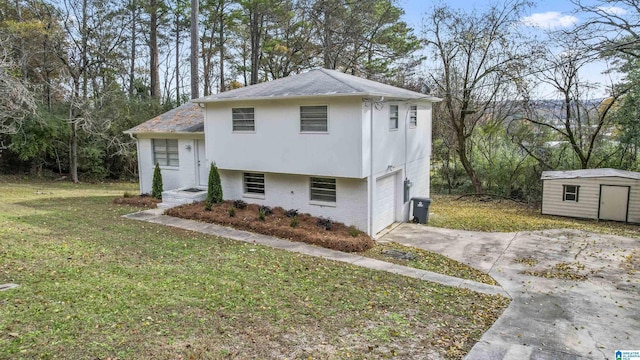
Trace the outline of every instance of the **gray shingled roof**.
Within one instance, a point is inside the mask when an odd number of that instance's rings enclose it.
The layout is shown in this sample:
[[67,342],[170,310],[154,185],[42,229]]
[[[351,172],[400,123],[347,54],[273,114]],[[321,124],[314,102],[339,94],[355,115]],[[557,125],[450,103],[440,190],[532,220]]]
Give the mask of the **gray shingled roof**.
[[600,169],[589,169],[565,171],[543,171],[541,178],[542,180],[563,179],[585,178],[606,177],[617,177],[633,179],[640,179],[640,173],[623,170],[607,168],[602,168]]
[[204,115],[203,111],[198,104],[189,102],[167,112],[157,116],[135,127],[124,132],[127,133],[136,134],[143,133],[183,133],[204,132]]
[[378,97],[382,96],[395,99],[406,99],[434,101],[439,101],[440,99],[424,94],[349,75],[338,71],[325,69],[315,69],[307,72],[253,85],[200,98],[192,101],[201,103],[240,100],[256,100],[282,98],[322,97],[339,96],[373,96]]

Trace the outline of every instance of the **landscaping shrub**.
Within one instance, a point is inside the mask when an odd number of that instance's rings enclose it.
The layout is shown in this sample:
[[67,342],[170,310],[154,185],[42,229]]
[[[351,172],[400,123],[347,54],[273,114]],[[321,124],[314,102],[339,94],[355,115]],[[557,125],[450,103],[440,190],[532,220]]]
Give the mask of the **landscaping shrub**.
[[233,207],[234,201],[226,201],[221,204],[213,204],[211,211],[203,211],[202,203],[184,205],[167,210],[167,215],[213,223],[262,234],[316,245],[345,252],[358,252],[365,251],[373,247],[374,243],[369,236],[361,232],[354,237],[347,226],[341,223],[332,221],[328,219],[332,228],[331,232],[323,231],[318,231],[318,219],[308,214],[299,214],[291,217],[287,216],[288,212],[278,206],[272,209],[273,214],[265,217],[264,221],[257,220],[256,213],[260,213],[260,206],[255,204],[248,204],[245,209],[235,209],[235,217],[230,217],[228,211],[229,207]]
[[237,209],[245,209],[247,205],[247,203],[245,201],[241,200],[236,200],[234,201],[233,202],[233,207]]
[[159,164],[160,163],[156,162],[152,180],[152,197],[156,199],[161,200],[162,198],[163,184],[162,180],[162,176]]
[[266,217],[265,211],[261,208],[258,211],[258,219],[261,221],[265,221]]
[[228,209],[228,213],[229,217],[235,217],[235,208],[233,207],[229,207]]
[[292,218],[297,216],[298,214],[298,210],[296,209],[290,209],[285,212],[285,214],[286,216]]
[[323,218],[322,217],[318,218],[316,223],[318,227],[319,227],[327,231],[331,231],[333,227],[333,224],[331,220],[327,218]]
[[265,216],[272,215],[273,211],[272,210],[269,206],[260,206],[259,209],[259,211],[263,212]]
[[220,176],[217,167],[215,163],[211,163],[208,181],[208,188],[207,197],[205,203],[205,210],[211,211],[212,205],[221,203],[223,200],[223,194],[221,184]]
[[350,227],[349,225],[348,231],[349,235],[353,237],[356,237],[362,233],[362,232],[355,227],[356,226],[351,225]]

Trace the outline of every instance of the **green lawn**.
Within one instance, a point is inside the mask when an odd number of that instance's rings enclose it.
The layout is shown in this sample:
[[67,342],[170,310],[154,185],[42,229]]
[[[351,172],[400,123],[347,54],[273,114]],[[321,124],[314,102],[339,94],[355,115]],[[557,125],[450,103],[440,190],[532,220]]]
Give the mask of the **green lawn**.
[[567,228],[607,234],[612,234],[640,239],[640,226],[633,224],[605,221],[588,220],[546,215],[541,215],[539,208],[531,207],[508,200],[480,201],[472,197],[461,197],[453,195],[433,195],[430,210],[429,226],[445,228],[493,232],[509,232]]
[[501,312],[508,301],[502,297],[481,295],[465,290],[455,289],[390,274],[248,244],[121,218],[133,208],[111,204],[113,198],[136,188],[132,184],[79,185],[57,182],[40,182],[0,176],[0,283],[18,283],[20,288],[0,292],[0,358],[125,359],[232,358],[311,358],[315,359],[410,358],[431,353],[450,358],[461,358]]

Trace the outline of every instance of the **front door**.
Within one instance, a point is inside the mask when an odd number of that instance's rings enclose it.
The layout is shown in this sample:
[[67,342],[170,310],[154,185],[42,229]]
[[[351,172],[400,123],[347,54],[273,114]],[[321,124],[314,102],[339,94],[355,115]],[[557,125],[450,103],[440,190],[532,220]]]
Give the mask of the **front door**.
[[630,188],[628,186],[600,185],[600,196],[599,219],[604,220],[627,221],[628,204],[629,192]]
[[197,173],[198,185],[203,186],[207,186],[208,182],[208,177],[209,165],[206,158],[205,140],[196,140],[197,156]]

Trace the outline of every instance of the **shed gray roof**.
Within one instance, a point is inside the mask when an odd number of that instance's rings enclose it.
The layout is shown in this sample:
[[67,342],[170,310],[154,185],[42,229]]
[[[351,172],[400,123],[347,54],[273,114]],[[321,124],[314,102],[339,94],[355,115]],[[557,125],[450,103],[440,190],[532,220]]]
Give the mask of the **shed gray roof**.
[[125,131],[125,133],[137,134],[142,133],[183,133],[204,132],[204,115],[203,111],[198,104],[189,102],[151,119],[130,129]]
[[542,180],[563,179],[585,178],[608,177],[619,177],[633,179],[640,179],[640,173],[623,170],[607,168],[602,168],[600,169],[589,169],[565,171],[543,171],[541,178]]
[[214,102],[221,102],[239,100],[261,100],[283,98],[324,97],[341,96],[386,97],[396,99],[422,100],[435,102],[441,100],[436,97],[357,77],[333,70],[323,69],[315,69],[307,72],[224,92],[200,98],[192,101],[201,103]]

